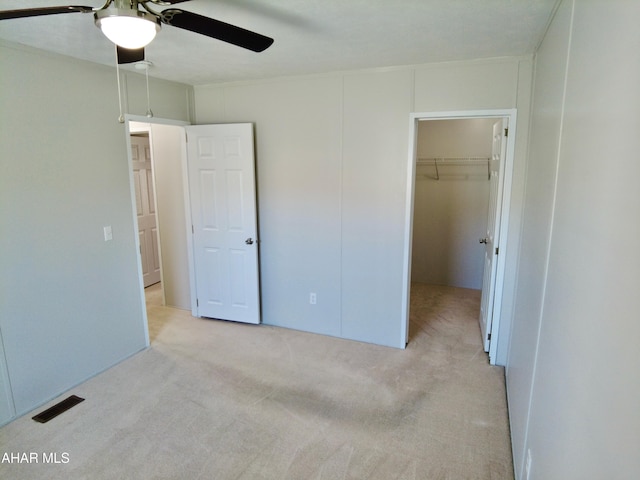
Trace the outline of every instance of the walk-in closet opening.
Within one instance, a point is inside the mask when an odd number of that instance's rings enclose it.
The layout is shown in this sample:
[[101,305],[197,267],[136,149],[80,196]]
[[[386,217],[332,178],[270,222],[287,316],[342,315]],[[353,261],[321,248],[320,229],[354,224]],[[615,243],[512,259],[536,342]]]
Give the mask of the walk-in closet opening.
[[[407,292],[419,286],[423,292],[426,285],[458,289],[460,298],[467,299],[471,305],[477,305],[480,336],[491,363],[495,363],[495,351],[501,308],[504,265],[512,171],[513,139],[509,134],[510,127],[515,127],[515,111],[489,111],[485,112],[454,112],[450,114],[413,114],[412,121],[407,211],[407,231],[411,232],[407,260]],[[410,338],[410,320],[406,339]]]
[[478,241],[485,236],[488,215],[489,191],[488,165],[491,155],[493,118],[420,121],[418,125],[413,228],[412,283],[422,283],[478,290],[482,289],[484,254],[483,244]]

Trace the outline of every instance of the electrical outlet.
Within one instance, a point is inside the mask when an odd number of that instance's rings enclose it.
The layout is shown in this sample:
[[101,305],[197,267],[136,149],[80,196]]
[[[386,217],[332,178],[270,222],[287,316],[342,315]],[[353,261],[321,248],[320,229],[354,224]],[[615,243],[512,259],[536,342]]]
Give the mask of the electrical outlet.
[[529,480],[530,478],[532,462],[531,450],[529,448],[527,451],[527,456],[525,466],[525,480]]
[[111,226],[105,226],[104,228],[103,226],[104,240],[105,242],[110,241],[113,239],[112,228]]
[[312,292],[309,296],[309,302],[311,305],[315,305],[317,302],[317,298],[316,293]]

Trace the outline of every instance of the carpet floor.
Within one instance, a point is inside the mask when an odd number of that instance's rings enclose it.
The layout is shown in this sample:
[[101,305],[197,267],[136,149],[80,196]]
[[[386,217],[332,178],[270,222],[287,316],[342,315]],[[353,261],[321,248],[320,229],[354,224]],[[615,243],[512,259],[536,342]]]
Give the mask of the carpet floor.
[[[47,423],[39,424],[26,415],[0,429],[0,453],[37,453],[39,463],[0,463],[0,479],[277,479],[486,480],[513,479],[513,473],[503,368],[490,366],[481,345],[478,321],[480,291],[416,284],[412,285],[410,341],[406,351],[273,327],[248,325],[194,318],[186,311],[161,306],[152,300],[148,306],[151,347],[84,383],[39,409],[36,413],[73,393],[86,400]],[[57,463],[43,463],[43,454],[56,454]]]

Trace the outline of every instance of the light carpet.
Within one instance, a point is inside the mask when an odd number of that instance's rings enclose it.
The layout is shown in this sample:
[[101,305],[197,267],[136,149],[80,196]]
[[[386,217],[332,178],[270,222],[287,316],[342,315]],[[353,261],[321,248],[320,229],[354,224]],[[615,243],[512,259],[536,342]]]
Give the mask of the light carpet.
[[368,479],[492,480],[513,478],[503,367],[491,367],[481,346],[478,322],[480,291],[418,284],[412,285],[410,341],[406,351],[273,327],[248,325],[194,318],[188,312],[150,304],[148,308],[153,346],[75,388],[49,405],[73,393],[87,400],[45,424],[35,423],[29,414],[0,429],[0,452],[56,453],[60,463],[0,464],[0,478],[15,479]]

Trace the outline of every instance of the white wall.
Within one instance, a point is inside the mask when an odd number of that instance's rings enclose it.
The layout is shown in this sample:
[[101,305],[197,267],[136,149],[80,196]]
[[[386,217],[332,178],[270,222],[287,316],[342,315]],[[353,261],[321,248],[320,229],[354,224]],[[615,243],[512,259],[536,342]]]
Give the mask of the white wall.
[[[144,301],[140,296],[135,239],[124,126],[118,122],[117,88],[113,69],[4,43],[0,47],[0,62],[3,72],[0,78],[0,150],[2,154],[0,166],[0,327],[7,363],[0,366],[9,376],[14,409],[10,409],[11,416],[29,411],[93,375],[145,347],[143,315]],[[156,115],[187,119],[189,86],[151,80]],[[139,114],[146,112],[146,94],[137,75],[129,75],[127,91],[130,106],[139,103],[137,99],[144,97]],[[104,242],[102,228],[108,224],[113,228],[113,241]]]
[[[455,286],[464,288],[481,289],[484,260],[484,247],[478,240],[486,235],[489,192],[488,170],[486,162],[466,165],[439,165],[437,173],[434,165],[416,165],[412,261],[412,281],[431,284]],[[487,159],[491,158],[493,119],[465,119],[461,120],[439,120],[421,121],[418,126],[417,143],[417,158],[454,158],[481,157]]]
[[516,471],[523,479],[526,453],[530,449],[532,461],[530,479],[636,479],[640,470],[640,374],[640,334],[638,286],[640,282],[640,252],[636,246],[640,233],[640,164],[639,160],[640,58],[636,49],[640,42],[640,3],[622,0],[604,2],[564,0],[537,55],[534,104],[521,263],[507,378]]
[[[531,59],[511,58],[476,62],[460,62],[206,86],[195,87],[196,123],[254,122],[256,126],[258,189],[261,241],[261,279],[264,323],[398,347],[404,346],[402,308],[403,256],[410,113],[448,110],[520,108],[524,115],[518,140],[517,164],[514,175],[514,222],[518,221],[524,158],[526,141]],[[517,251],[519,227],[511,232],[513,251]],[[309,292],[317,292],[317,306],[309,305]],[[515,256],[509,264],[512,285]]]
[[[265,323],[337,336],[341,335],[340,295],[341,169],[341,77],[321,77],[219,87],[196,87],[197,123],[255,122],[262,309],[262,318]],[[309,292],[317,292],[317,305],[309,305]]]
[[189,270],[187,250],[187,240],[185,208],[184,202],[185,196],[183,181],[183,149],[184,129],[173,125],[151,124],[150,138],[152,146],[154,176],[156,187],[160,243],[162,266],[164,298],[166,305],[187,310],[191,309],[189,281]]
[[516,298],[516,312],[513,319],[513,330],[507,368],[509,406],[515,467],[517,473],[522,471],[525,453],[524,449],[528,419],[529,400],[533,378],[547,263],[559,145],[564,86],[564,76],[566,67],[571,9],[570,3],[564,3],[557,13],[536,56],[534,99],[532,108],[531,139],[526,176],[527,180],[521,250]]

